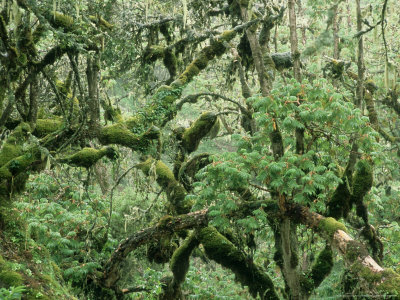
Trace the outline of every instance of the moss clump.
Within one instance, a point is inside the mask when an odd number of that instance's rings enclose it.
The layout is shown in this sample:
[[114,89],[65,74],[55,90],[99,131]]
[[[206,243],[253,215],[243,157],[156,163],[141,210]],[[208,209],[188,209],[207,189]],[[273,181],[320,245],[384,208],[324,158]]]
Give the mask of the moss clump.
[[234,30],[227,30],[211,42],[210,46],[203,48],[199,55],[185,70],[170,86],[176,87],[180,87],[190,82],[193,78],[199,74],[199,72],[205,68],[210,60],[211,60],[216,56],[221,56],[226,50],[225,43],[231,40],[236,36],[237,32]]
[[155,174],[157,178],[157,183],[166,190],[168,200],[173,206],[175,211],[179,214],[185,214],[189,212],[193,204],[192,202],[185,199],[187,192],[183,186],[176,180],[172,171],[163,162],[159,160],[155,160],[150,157],[145,161],[137,166],[142,170],[145,174],[150,175],[150,171],[155,167]]
[[147,257],[150,262],[154,262],[158,264],[160,264],[167,263],[171,258],[173,254],[178,247],[177,243],[173,240],[172,236],[166,236],[162,238],[158,241],[159,242],[149,244],[147,251]]
[[89,16],[89,19],[99,27],[100,29],[105,30],[109,30],[113,29],[114,25],[113,25],[100,16]]
[[20,52],[20,53],[24,53],[28,55],[35,55],[36,53],[36,49],[33,40],[32,32],[30,27],[24,27],[20,33],[18,38],[17,45]]
[[333,266],[333,255],[332,250],[330,246],[327,246],[326,248],[321,251],[317,258],[317,259],[312,268],[311,276],[313,280],[315,288],[316,287],[318,287],[323,280],[328,276]]
[[356,169],[353,180],[353,193],[352,200],[356,203],[363,200],[363,198],[368,192],[371,189],[373,181],[373,172],[372,167],[368,161],[364,160],[359,160],[354,168]]
[[358,259],[363,259],[369,255],[368,251],[362,243],[352,240],[353,241],[349,241],[346,247],[346,258],[350,261],[355,261]]
[[44,37],[46,31],[46,27],[41,24],[39,24],[35,29],[32,34],[32,39],[35,44],[37,44],[40,40],[43,36]]
[[193,235],[186,239],[185,241],[174,253],[171,260],[170,264],[170,268],[174,275],[174,283],[177,285],[183,284],[184,280],[189,268],[189,259],[192,252],[199,244],[198,240]]
[[347,232],[347,229],[345,225],[335,219],[331,217],[329,217],[321,220],[320,221],[318,227],[319,230],[325,234],[330,238],[332,238],[334,234],[337,230],[341,230]]
[[122,117],[121,111],[119,108],[115,108],[110,105],[103,105],[104,113],[104,118],[106,122],[109,121],[114,122],[112,123],[118,122],[122,122],[124,121]]
[[153,45],[151,46],[146,48],[144,54],[143,53],[143,58],[145,62],[154,62],[158,60],[159,59],[164,57],[165,49],[163,46],[157,45]]
[[157,224],[157,226],[162,227],[164,227],[168,225],[168,223],[172,221],[173,219],[174,218],[170,215],[166,215],[162,217]]
[[59,119],[38,119],[36,123],[36,126],[34,132],[33,130],[33,134],[39,138],[45,137],[47,135],[62,129],[63,125],[63,121]]
[[208,134],[215,124],[217,120],[217,116],[213,113],[209,112],[205,112],[187,129],[185,131],[182,137],[182,145],[187,152],[190,153],[196,150],[202,138]]
[[196,76],[200,73],[200,70],[194,62],[192,62],[179,77],[179,79],[182,85],[187,83],[189,82]]
[[105,156],[112,160],[116,159],[118,155],[115,149],[111,147],[104,147],[98,150],[93,148],[86,147],[71,156],[58,160],[63,163],[66,163],[72,166],[83,167],[88,168],[95,164],[100,159]]
[[385,294],[390,295],[394,295],[398,298],[395,299],[400,299],[400,276],[391,269],[385,269],[382,273],[382,277],[380,278],[384,281],[382,283],[378,285],[377,290]]
[[331,272],[333,265],[333,255],[331,247],[327,245],[319,254],[317,258],[315,263],[314,263],[310,272],[301,277],[300,281],[301,287],[304,292],[309,295],[316,289],[329,274]]
[[240,6],[245,7],[247,8],[249,5],[250,1],[248,0],[240,0],[239,2]]
[[269,277],[258,267],[254,263],[253,261],[247,259],[242,252],[235,247],[227,238],[222,235],[213,227],[207,227],[199,230],[197,237],[200,242],[203,246],[208,257],[225,267],[233,271],[239,281],[244,285],[248,286],[251,295],[256,298],[258,294],[263,299],[279,299],[275,292],[273,283]]
[[291,54],[291,52],[286,52],[282,53],[277,53],[271,54],[271,58],[274,64],[274,67],[279,71],[290,68],[293,66],[293,60]]
[[217,38],[218,41],[223,42],[227,42],[231,40],[236,36],[237,32],[234,30],[226,30],[218,37]]
[[154,126],[150,127],[147,131],[140,135],[133,134],[123,123],[117,123],[112,125],[106,126],[101,129],[98,137],[100,142],[105,145],[110,144],[117,144],[128,147],[134,150],[145,150],[149,145],[151,141],[159,137],[159,130]]
[[[35,161],[42,161],[41,152],[38,146],[34,146],[24,152],[25,154],[14,158],[0,168],[0,179],[5,179],[10,181],[19,174],[28,170]],[[23,181],[21,184],[25,182]]]
[[70,31],[74,29],[74,19],[70,16],[63,14],[59,12],[54,12],[56,13],[51,13],[48,15],[48,19],[51,24],[55,27],[58,28],[62,28],[67,31]]
[[4,270],[0,272],[0,287],[4,287],[7,288],[12,287],[21,286],[23,282],[23,280],[22,276],[18,273],[14,271],[10,270]]
[[123,120],[123,122],[130,131],[131,129],[131,131],[140,126],[144,121],[143,114],[136,114],[133,116]]
[[346,175],[341,178],[342,181],[337,187],[327,205],[327,216],[332,217],[338,219],[342,217],[346,218],[348,214],[351,209],[351,201],[350,203],[351,194],[349,190],[348,179]]
[[171,50],[167,49],[164,52],[164,57],[163,62],[165,66],[169,72],[170,76],[170,79],[174,78],[176,76],[177,72],[177,60],[175,55]]
[[373,182],[373,170],[371,164],[366,160],[361,160],[357,162],[355,168],[356,170],[353,179],[353,191],[351,199],[351,203],[356,203],[357,215],[363,219],[366,224],[368,224],[368,214],[366,206],[363,204],[363,200],[364,196],[368,193],[372,186]]
[[1,272],[4,268],[6,264],[6,262],[2,256],[0,254],[0,270]]
[[194,64],[197,66],[199,70],[202,70],[206,68],[208,64],[208,60],[209,61],[207,57],[204,53],[202,53],[194,60]]

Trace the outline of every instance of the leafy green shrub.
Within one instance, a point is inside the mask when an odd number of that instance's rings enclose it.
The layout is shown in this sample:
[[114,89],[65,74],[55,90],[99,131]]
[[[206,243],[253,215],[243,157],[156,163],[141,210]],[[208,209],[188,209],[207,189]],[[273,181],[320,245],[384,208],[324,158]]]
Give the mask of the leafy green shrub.
[[[15,205],[21,216],[27,223],[25,236],[27,240],[32,239],[38,244],[42,245],[49,251],[51,259],[61,268],[65,279],[77,284],[82,284],[88,275],[100,267],[102,260],[108,258],[112,248],[109,243],[106,229],[108,218],[107,201],[92,191],[84,192],[80,186],[71,184],[57,182],[55,178],[43,172],[27,185],[27,194]],[[39,255],[36,259],[34,253],[34,260],[39,264],[43,258]]]
[[25,286],[19,286],[15,287],[12,287],[8,289],[2,288],[0,288],[0,299],[5,300],[17,300],[21,299],[22,295],[26,290]]

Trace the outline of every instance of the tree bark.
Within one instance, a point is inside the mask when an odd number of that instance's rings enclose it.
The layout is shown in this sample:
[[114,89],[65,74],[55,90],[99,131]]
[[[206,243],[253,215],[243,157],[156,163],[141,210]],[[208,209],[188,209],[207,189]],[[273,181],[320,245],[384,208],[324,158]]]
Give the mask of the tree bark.
[[[362,35],[358,37],[358,48],[357,59],[358,73],[357,86],[355,104],[357,107],[361,108],[363,102],[364,88],[364,75],[365,71],[364,58],[363,41],[363,37]],[[357,32],[360,32],[362,29],[362,20],[360,0],[356,0],[356,6],[357,28]]]
[[100,60],[99,53],[97,53],[92,57],[88,56],[87,61],[87,67],[86,71],[88,86],[88,95],[89,123],[88,121],[89,127],[89,133],[95,133],[99,126],[100,116],[100,106],[98,94],[99,87],[98,86],[99,80],[100,64]]

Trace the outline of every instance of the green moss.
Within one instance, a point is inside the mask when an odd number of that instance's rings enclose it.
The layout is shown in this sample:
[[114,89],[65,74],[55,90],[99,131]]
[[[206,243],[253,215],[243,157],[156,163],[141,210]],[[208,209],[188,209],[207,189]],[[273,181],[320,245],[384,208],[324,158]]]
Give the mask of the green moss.
[[0,271],[3,271],[5,267],[6,263],[6,262],[2,256],[0,254]]
[[353,179],[353,186],[352,201],[355,203],[362,202],[363,198],[368,192],[371,189],[373,181],[373,170],[371,164],[366,160],[361,160],[356,163],[355,169],[355,173]]
[[231,40],[236,36],[237,32],[234,30],[227,30],[223,32],[217,39],[219,41],[223,41],[227,42]]
[[50,23],[55,27],[58,28],[62,28],[68,31],[73,30],[74,28],[74,19],[70,16],[63,14],[59,12],[54,12],[56,13],[50,13],[49,18],[48,18]]
[[192,80],[192,79],[200,73],[200,70],[194,62],[192,62],[185,70],[180,76],[179,78],[183,84],[185,84]]
[[172,221],[173,219],[174,218],[170,215],[166,215],[162,217],[159,221],[157,225],[157,226],[162,227],[164,227],[168,225],[168,223]]
[[171,236],[166,236],[162,238],[157,242],[149,244],[147,250],[147,257],[150,262],[154,262],[158,264],[160,264],[167,263],[171,258],[173,254],[178,247],[178,245],[173,241]]
[[140,126],[140,124],[144,122],[143,115],[141,114],[135,114],[135,115],[126,119],[125,118],[123,122],[130,131],[131,129],[131,131]]
[[237,280],[248,287],[251,295],[256,298],[258,294],[263,299],[279,299],[275,292],[273,283],[270,278],[259,268],[255,265],[253,261],[249,261],[240,250],[239,250],[225,237],[214,228],[210,226],[199,230],[197,237],[200,242],[203,246],[208,257],[225,267],[233,271],[236,276]]
[[115,159],[117,157],[117,153],[115,149],[111,147],[104,147],[98,150],[96,149],[86,147],[71,156],[58,160],[61,162],[66,163],[73,166],[89,168],[90,167],[103,157],[106,156],[111,159]]
[[117,144],[128,147],[134,150],[146,150],[152,140],[158,138],[160,133],[157,127],[153,126],[147,130],[147,131],[140,135],[134,134],[127,128],[125,124],[119,123],[114,124],[103,127],[100,131],[99,137],[99,141],[103,144]]
[[174,275],[174,282],[179,285],[183,283],[189,268],[189,259],[192,252],[199,244],[198,240],[193,235],[184,241],[184,242],[174,253],[171,259],[170,268]]
[[2,15],[0,15],[0,38],[4,41],[8,41],[8,33],[5,21]]
[[304,292],[309,295],[316,289],[329,274],[331,272],[333,265],[333,254],[330,246],[326,246],[326,248],[321,251],[318,256],[315,263],[314,263],[310,272],[301,278],[301,286]]
[[42,291],[34,289],[29,289],[26,296],[26,300],[50,300],[52,299],[42,293]]
[[43,36],[44,37],[46,31],[46,27],[41,24],[39,24],[35,29],[32,34],[32,39],[35,45],[36,44],[40,41],[40,40]]
[[150,62],[154,62],[159,59],[164,57],[165,52],[165,48],[163,46],[157,45],[153,45],[151,46],[146,48],[146,49],[143,56],[145,61]]
[[155,160],[150,157],[144,162],[138,165],[138,168],[142,170],[145,174],[150,175],[150,171],[154,168],[157,179],[157,183],[166,190],[168,200],[173,206],[175,210],[178,214],[184,214],[189,212],[193,204],[193,202],[185,199],[187,192],[185,189],[175,178],[172,171],[163,162],[159,160]]
[[[42,160],[40,148],[36,145],[23,152],[24,154],[14,158],[0,168],[0,179],[5,179],[10,181],[11,184],[13,178],[19,174],[24,172],[28,170],[34,162]],[[19,183],[21,184],[26,183],[23,181]],[[18,191],[18,187],[14,187],[17,189]]]
[[33,132],[34,135],[40,138],[41,138],[49,134],[57,131],[62,129],[63,125],[63,121],[59,119],[38,119],[36,122],[36,126],[34,131]]
[[334,234],[337,230],[341,230],[347,232],[347,229],[344,224],[343,224],[335,219],[331,217],[330,217],[320,220],[318,227],[318,229],[329,237],[332,238]]
[[0,287],[5,287],[7,288],[12,287],[21,286],[23,282],[23,280],[22,276],[18,273],[14,271],[10,270],[4,270],[0,272]]
[[194,64],[197,66],[199,70],[202,70],[206,68],[208,64],[209,60],[205,54],[206,53],[202,53],[194,60]]
[[351,208],[351,201],[350,203],[351,194],[348,187],[349,187],[348,182],[347,176],[343,176],[341,179],[342,181],[337,187],[327,205],[327,216],[332,217],[338,219],[342,217],[346,218]]
[[9,136],[3,146],[0,153],[0,166],[4,165],[14,158],[19,156],[23,154],[22,145],[27,141],[28,135],[30,131],[30,126],[26,123],[20,123],[13,131]]
[[33,40],[32,32],[30,27],[25,27],[20,34],[19,37],[17,44],[19,49],[21,53],[25,53],[29,55],[35,55],[36,53],[36,49]]
[[377,286],[377,290],[385,294],[391,295],[395,295],[397,298],[395,299],[400,299],[400,276],[391,269],[385,269],[382,274],[381,280],[382,278],[383,282]]
[[249,5],[250,1],[248,0],[240,0],[239,2],[240,6],[245,7],[247,8]]
[[97,16],[89,16],[89,19],[99,27],[103,30],[109,30],[113,29],[114,25],[113,25],[100,16],[96,17]]
[[369,255],[368,251],[362,243],[352,240],[353,241],[349,241],[346,248],[346,257],[348,260],[353,262],[357,260],[358,259],[363,259]]
[[170,50],[166,49],[164,53],[164,57],[163,62],[165,66],[168,70],[170,75],[170,78],[174,78],[176,76],[177,70],[177,60],[175,54]]
[[312,278],[314,282],[315,287],[318,287],[323,280],[328,276],[333,266],[333,255],[332,250],[330,246],[327,246],[326,248],[321,251],[316,260],[312,268]]
[[209,112],[205,112],[185,131],[182,137],[182,145],[187,152],[190,153],[196,150],[202,138],[206,136],[210,131],[215,124],[217,120],[217,116],[213,113]]

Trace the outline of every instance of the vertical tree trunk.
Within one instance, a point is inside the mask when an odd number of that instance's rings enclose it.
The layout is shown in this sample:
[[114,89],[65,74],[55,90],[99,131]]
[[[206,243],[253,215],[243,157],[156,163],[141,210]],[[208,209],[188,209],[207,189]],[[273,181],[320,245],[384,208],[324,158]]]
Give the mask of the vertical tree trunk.
[[298,82],[301,82],[300,65],[300,54],[298,50],[297,25],[296,21],[295,4],[295,0],[288,0],[289,17],[290,37],[291,47],[291,51],[293,59],[293,63],[294,77]]
[[38,108],[37,98],[38,96],[38,90],[39,88],[37,75],[33,80],[30,85],[29,104],[29,109],[28,113],[27,120],[30,124],[32,127],[35,123],[36,124]]
[[335,7],[334,5],[333,17],[332,21],[333,35],[334,41],[333,58],[335,59],[339,59],[339,54],[340,56],[339,49],[339,35],[338,37],[339,25],[338,15],[339,9],[339,5],[338,3]]
[[[361,108],[363,102],[364,84],[364,78],[365,68],[364,64],[363,41],[363,36],[361,35],[358,39],[358,48],[357,59],[358,73],[357,86],[355,104],[357,107]],[[357,32],[360,32],[362,29],[362,20],[360,0],[356,0],[356,6],[357,28]]]
[[[261,90],[263,96],[268,96],[270,89],[270,85],[267,78],[266,73],[265,67],[263,61],[263,57],[261,48],[254,28],[250,27],[251,28],[246,29],[246,34],[248,38],[250,45],[254,61],[255,67],[257,71]],[[248,11],[247,7],[241,5],[240,10],[241,8],[241,15],[243,22],[249,21]]]
[[[300,285],[298,269],[298,259],[297,246],[298,242],[296,232],[297,224],[292,223],[290,219],[286,218],[280,223],[280,231],[282,243],[283,272],[285,277],[286,282],[290,289],[290,299],[305,299],[306,297],[302,295]],[[298,50],[297,24],[296,19],[295,4],[295,0],[288,0],[289,19],[290,35],[291,51],[293,59],[293,64],[294,78],[299,82],[301,82],[300,64],[300,54]],[[297,128],[295,133],[296,141],[296,151],[299,155],[304,153],[304,129]]]
[[99,124],[100,116],[100,106],[98,94],[99,89],[98,85],[99,81],[100,65],[100,58],[97,52],[94,57],[88,56],[87,61],[87,67],[86,71],[88,86],[88,93],[89,123],[89,132],[94,133],[97,129]]

